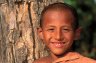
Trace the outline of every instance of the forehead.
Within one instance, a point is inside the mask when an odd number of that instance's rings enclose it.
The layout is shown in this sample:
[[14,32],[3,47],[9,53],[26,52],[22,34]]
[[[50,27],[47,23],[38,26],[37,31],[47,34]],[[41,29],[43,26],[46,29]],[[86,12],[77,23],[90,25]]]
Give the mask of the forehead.
[[53,10],[48,10],[45,12],[43,17],[45,17],[47,14],[47,16],[50,15],[57,15],[62,16],[60,15],[64,16],[68,17],[68,16],[72,18],[74,18],[74,16],[70,10],[66,9],[61,10],[59,9],[55,9]]
[[69,10],[64,9],[66,10],[60,10],[56,9],[58,10],[52,10],[46,11],[46,12],[43,16],[43,21],[44,21],[48,20],[46,21],[51,20],[55,21],[59,20],[59,23],[61,21],[68,22],[70,22],[68,21],[73,22],[74,21],[74,17],[71,11]]
[[51,24],[51,26],[60,27],[69,26],[67,27],[72,27],[73,22],[74,18],[71,12],[66,10],[64,11],[60,10],[62,11],[54,10],[55,11],[51,10],[53,11],[47,11],[44,15],[43,20],[43,24],[42,24],[44,28],[47,27],[49,27]]

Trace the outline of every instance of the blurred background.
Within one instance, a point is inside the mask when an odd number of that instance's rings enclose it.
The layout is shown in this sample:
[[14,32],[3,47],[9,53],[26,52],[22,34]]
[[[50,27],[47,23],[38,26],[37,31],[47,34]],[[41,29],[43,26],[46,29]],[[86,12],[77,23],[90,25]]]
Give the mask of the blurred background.
[[96,59],[96,0],[64,0],[64,2],[69,4],[76,8],[77,11],[79,15],[79,22],[82,29],[80,39],[76,42],[74,43],[73,48],[75,51],[79,52],[84,55],[90,57],[94,59]]
[[45,56],[48,55],[48,51],[46,51],[47,49],[46,50],[45,46],[38,37],[37,31],[38,23],[40,18],[40,14],[42,10],[45,6],[58,1],[59,2],[64,2],[71,5],[76,8],[77,11],[79,15],[79,22],[82,29],[80,39],[78,41],[74,42],[73,46],[73,50],[78,52],[85,56],[92,58],[96,60],[96,0],[0,0],[0,63],[32,63],[34,60]]

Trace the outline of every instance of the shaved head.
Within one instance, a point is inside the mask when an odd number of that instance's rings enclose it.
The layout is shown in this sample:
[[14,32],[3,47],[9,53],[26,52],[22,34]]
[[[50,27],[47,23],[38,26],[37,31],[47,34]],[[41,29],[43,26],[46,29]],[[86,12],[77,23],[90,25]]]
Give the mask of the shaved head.
[[73,25],[74,29],[77,29],[78,27],[78,15],[76,9],[75,11],[75,7],[74,9],[71,5],[64,3],[62,3],[58,2],[60,3],[56,3],[50,4],[50,5],[45,7],[41,13],[40,22],[40,27],[42,27],[44,16],[45,16],[47,12],[52,11],[60,11],[58,12],[62,11],[66,12],[65,13],[69,11],[70,12],[72,13],[74,21]]

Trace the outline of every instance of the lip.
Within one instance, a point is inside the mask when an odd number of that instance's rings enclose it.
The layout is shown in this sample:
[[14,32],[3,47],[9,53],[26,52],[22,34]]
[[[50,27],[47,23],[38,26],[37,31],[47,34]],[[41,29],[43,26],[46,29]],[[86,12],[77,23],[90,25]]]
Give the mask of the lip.
[[65,43],[66,42],[51,42],[52,46],[57,48],[61,48],[64,47]]

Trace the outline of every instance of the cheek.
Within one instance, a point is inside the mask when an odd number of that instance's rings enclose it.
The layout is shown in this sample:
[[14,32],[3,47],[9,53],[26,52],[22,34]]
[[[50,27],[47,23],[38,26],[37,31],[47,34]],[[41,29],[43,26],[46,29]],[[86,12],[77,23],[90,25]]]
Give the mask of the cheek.
[[44,32],[43,35],[43,39],[46,44],[49,43],[51,37],[50,33],[46,32]]
[[73,42],[75,38],[75,35],[72,33],[68,33],[70,34],[66,34],[65,37],[68,42]]
[[72,34],[68,34],[70,35],[66,35],[65,39],[66,43],[65,48],[67,49],[71,47],[73,43],[74,39],[74,35]]

